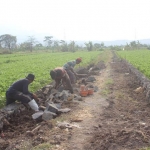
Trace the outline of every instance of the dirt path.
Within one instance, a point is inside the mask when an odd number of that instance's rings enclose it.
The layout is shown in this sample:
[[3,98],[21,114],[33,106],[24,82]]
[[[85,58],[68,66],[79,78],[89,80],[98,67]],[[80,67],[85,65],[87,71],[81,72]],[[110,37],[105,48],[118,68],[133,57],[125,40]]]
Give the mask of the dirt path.
[[[15,117],[16,121],[12,123],[13,127],[9,128],[4,132],[5,136],[0,138],[0,149],[13,150],[86,150],[145,150],[146,147],[150,146],[150,118],[150,109],[148,104],[146,100],[144,91],[136,93],[134,90],[140,86],[134,74],[129,71],[128,66],[121,61],[113,57],[106,66],[106,68],[100,71],[99,75],[95,77],[97,81],[91,84],[98,86],[99,90],[92,95],[83,99],[83,101],[69,101],[64,104],[67,107],[72,109],[69,113],[63,114],[53,120],[41,123],[35,122],[28,116],[22,114],[22,119],[17,119],[21,116]],[[67,122],[74,127],[71,128],[59,128],[57,125],[58,122]],[[41,126],[40,129],[36,131],[33,135],[29,135],[26,131],[30,131],[36,126],[32,127],[36,124],[37,127],[40,123]],[[21,124],[26,119],[26,123],[19,125],[17,124]]]
[[109,72],[106,68],[100,72],[100,76],[95,76],[96,80],[96,82],[91,84],[98,86],[97,87],[99,88],[99,91],[94,93],[94,95],[90,96],[85,98],[84,101],[80,102],[80,104],[77,110],[75,111],[70,115],[71,119],[77,118],[78,120],[82,120],[81,122],[77,123],[76,124],[80,127],[78,128],[74,128],[72,134],[71,138],[66,142],[68,143],[63,143],[58,149],[78,150],[80,150],[84,149],[85,143],[86,143],[91,139],[93,135],[93,131],[92,130],[93,128],[97,129],[98,127],[97,120],[99,116],[97,115],[102,113],[103,109],[107,107],[108,106],[108,102],[106,102],[106,99],[102,96],[101,96],[100,92],[103,87],[105,82],[108,78],[109,74]]

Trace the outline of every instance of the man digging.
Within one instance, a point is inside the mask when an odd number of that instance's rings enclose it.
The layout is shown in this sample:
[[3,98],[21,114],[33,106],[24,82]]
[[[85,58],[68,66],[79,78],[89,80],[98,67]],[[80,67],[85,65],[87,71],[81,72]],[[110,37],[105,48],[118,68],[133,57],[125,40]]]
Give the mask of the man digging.
[[55,69],[50,71],[50,75],[53,80],[55,80],[55,83],[54,88],[57,89],[58,89],[58,88],[61,83],[61,81],[63,85],[65,89],[65,90],[69,90],[71,94],[72,92],[73,94],[73,89],[71,84],[70,79],[67,73],[63,67],[57,67],[59,68],[55,68]]

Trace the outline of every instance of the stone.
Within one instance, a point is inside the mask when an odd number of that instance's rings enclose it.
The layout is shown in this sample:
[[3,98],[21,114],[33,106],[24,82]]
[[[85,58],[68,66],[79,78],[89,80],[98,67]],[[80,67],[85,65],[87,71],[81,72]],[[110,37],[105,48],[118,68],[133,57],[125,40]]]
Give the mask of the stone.
[[42,119],[46,121],[49,120],[50,120],[56,117],[57,115],[55,113],[45,110],[42,116]]
[[57,114],[58,112],[58,108],[54,105],[56,104],[51,104],[47,103],[47,105],[46,110]]
[[59,95],[60,99],[65,100],[67,100],[69,95],[69,91],[67,90],[63,90]]
[[42,116],[44,112],[43,111],[40,111],[35,113],[32,115],[33,120],[34,119],[36,119]]
[[64,113],[68,112],[72,109],[66,108],[62,109],[59,109],[59,112]]
[[55,89],[51,89],[51,94],[57,93],[57,90]]
[[97,92],[99,90],[97,86],[94,87],[94,92]]
[[74,94],[69,94],[68,98],[66,99],[69,101],[73,100],[74,98]]
[[55,103],[55,105],[59,110],[61,107],[61,103]]
[[59,91],[57,92],[62,92],[64,89],[63,85],[62,87],[61,85],[57,90]]
[[49,90],[49,88],[46,88],[43,93],[46,94],[48,94]]
[[83,100],[81,96],[77,96],[73,99],[75,100],[82,101]]
[[87,82],[91,82],[96,81],[95,77],[91,76],[87,78],[86,81]]
[[143,87],[139,87],[135,89],[134,92],[138,93],[142,93],[143,91]]
[[51,85],[46,85],[45,87],[50,89],[54,87]]
[[4,107],[3,109],[7,111],[12,111],[16,110],[20,108],[22,104],[20,103],[14,103],[10,104]]

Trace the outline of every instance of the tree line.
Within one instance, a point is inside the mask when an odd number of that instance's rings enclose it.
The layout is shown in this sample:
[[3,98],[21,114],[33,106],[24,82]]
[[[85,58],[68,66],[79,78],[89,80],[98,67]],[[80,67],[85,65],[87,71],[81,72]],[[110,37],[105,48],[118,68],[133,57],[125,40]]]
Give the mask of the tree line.
[[32,52],[33,50],[37,50],[50,49],[53,51],[60,51],[64,52],[68,51],[73,52],[77,51],[79,49],[85,49],[89,51],[96,50],[100,50],[104,48],[105,47],[103,42],[101,43],[96,43],[94,45],[92,41],[90,41],[83,44],[86,46],[80,46],[74,41],[70,41],[69,43],[64,40],[55,40],[54,41],[53,36],[45,36],[43,40],[44,44],[44,46],[42,43],[38,42],[34,36],[28,36],[28,40],[22,43],[18,44],[17,43],[17,37],[9,34],[5,34],[0,36],[0,49],[12,51],[15,50],[20,50],[25,51],[23,50],[28,50]]
[[118,46],[119,45],[105,47],[104,42],[98,43],[93,43],[92,41],[86,42],[85,41],[84,46],[80,46],[74,41],[70,41],[69,43],[64,40],[55,40],[54,41],[53,36],[45,36],[43,40],[44,44],[44,46],[42,43],[38,42],[34,36],[28,36],[28,37],[27,41],[23,42],[24,43],[17,44],[17,37],[9,34],[5,34],[0,36],[0,49],[4,50],[8,50],[11,52],[16,50],[21,51],[27,51],[27,50],[31,52],[34,50],[44,50],[49,49],[53,51],[60,51],[64,52],[68,51],[70,52],[74,52],[80,49],[81,50],[86,50],[90,51],[95,50],[102,50],[106,48],[108,48],[114,50],[127,50],[140,49],[144,47],[145,48],[150,49],[150,46],[145,44],[142,44],[138,41],[133,41],[129,43],[126,43],[126,45],[122,45]]

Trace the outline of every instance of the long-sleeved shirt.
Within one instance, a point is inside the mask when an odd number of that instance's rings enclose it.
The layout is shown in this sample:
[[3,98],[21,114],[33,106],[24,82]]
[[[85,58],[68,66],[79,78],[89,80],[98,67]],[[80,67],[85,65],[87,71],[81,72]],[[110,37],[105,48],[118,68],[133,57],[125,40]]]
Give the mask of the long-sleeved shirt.
[[28,79],[22,79],[20,80],[19,80],[13,83],[8,90],[8,92],[15,91],[13,90],[21,92],[24,94],[29,95],[34,95],[28,91],[28,87],[29,83]]

